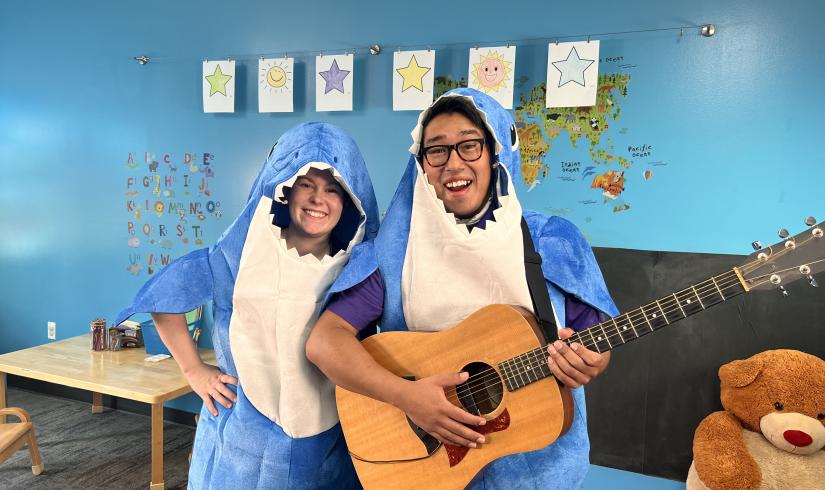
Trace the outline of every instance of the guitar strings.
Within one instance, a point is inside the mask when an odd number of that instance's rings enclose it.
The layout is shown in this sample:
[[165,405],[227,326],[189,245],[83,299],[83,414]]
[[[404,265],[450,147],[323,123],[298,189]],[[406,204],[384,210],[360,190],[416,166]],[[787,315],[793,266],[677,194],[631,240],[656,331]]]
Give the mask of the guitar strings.
[[[486,368],[473,375],[465,382],[456,386],[456,394],[460,396],[472,396],[487,390],[485,388],[475,391],[466,391],[471,389],[467,386],[471,380],[478,382],[484,382],[493,380],[499,377],[498,372],[493,368]],[[578,342],[588,348],[595,346],[597,342],[594,340],[588,340],[580,335],[598,327],[612,319],[592,326],[585,330],[574,335],[562,341],[569,345],[574,342]],[[720,289],[724,290],[740,282],[734,271],[729,271],[713,278],[714,279],[727,275],[733,276],[721,280],[716,283]],[[680,307],[672,307],[676,298],[671,298],[668,302],[661,300],[657,301],[662,307],[662,313],[664,315],[678,311]],[[522,376],[522,381],[531,371],[521,369],[527,366],[523,363],[522,366],[514,365],[514,370],[509,373],[504,374],[509,378],[514,378],[517,376]],[[540,360],[539,352],[545,352],[546,346],[541,347],[527,352],[521,355],[533,355],[535,359]],[[711,284],[704,287],[696,288],[697,292],[707,293],[716,290],[716,286]],[[607,334],[606,331],[604,335],[611,338],[621,336],[620,331],[613,334]],[[642,315],[636,314],[636,320],[642,321]],[[657,303],[653,302],[637,310],[648,307]],[[628,312],[628,321],[633,322]],[[516,359],[522,356],[516,356],[512,359]],[[681,291],[673,294],[682,293]],[[546,362],[546,356],[543,361]]]
[[[592,330],[597,327],[601,328],[603,334],[609,345],[613,347],[611,340],[618,340],[625,344],[624,338],[618,330],[618,325],[617,320],[621,320],[624,316],[635,332],[634,320],[639,320],[641,317],[637,314],[635,317],[631,316],[631,312],[627,312],[595,325],[570,337],[575,341],[579,341],[588,347],[594,346],[603,340],[592,340],[589,344],[583,336],[586,333],[592,335]],[[677,299],[677,295],[688,293],[693,290],[703,310],[706,309],[698,292],[702,291],[703,294],[709,290],[712,292],[715,288],[709,284],[707,287],[697,289],[693,286],[674,293],[660,300],[655,301],[633,311],[641,310],[642,316],[645,315],[644,309],[648,308],[657,303],[667,308],[667,312],[662,312],[666,320],[668,314],[677,311],[671,307]],[[755,276],[751,278],[752,284],[749,289],[758,287],[769,282],[763,279],[774,274],[779,274],[796,269],[796,266],[790,267]],[[766,264],[759,261],[753,261],[752,263],[743,265],[740,270],[747,274],[751,271]],[[616,333],[606,333],[604,325],[611,322],[617,331]],[[736,281],[719,286],[720,291],[728,288],[738,281],[738,277]],[[719,277],[728,274],[736,274],[733,270],[714,277],[707,281],[712,281]],[[777,257],[783,255],[793,249],[785,249],[776,253]],[[818,259],[807,264],[814,265],[825,261],[825,259]],[[690,306],[692,302],[688,301],[684,306]],[[681,310],[683,307],[677,303],[677,307]],[[650,326],[647,318],[644,318],[645,322]],[[683,313],[683,318],[689,316]],[[803,244],[810,240],[810,238],[802,243]],[[625,332],[628,326],[625,325]],[[714,303],[712,306],[719,303]]]
[[[741,284],[740,278],[734,269],[713,277],[703,282],[711,282],[696,289],[695,285],[672,294],[664,298],[635,309],[641,311],[641,315],[636,314],[635,319],[640,320],[644,315],[644,308],[652,306],[655,302],[667,320],[667,313],[672,313],[682,309],[678,302],[678,294],[693,289],[703,309],[706,309],[701,301],[699,292],[705,294],[714,290],[722,297],[724,302],[727,298],[721,292],[736,284]],[[469,386],[472,379],[476,384],[489,382],[500,378],[498,371],[491,367],[474,374],[465,382],[455,386],[454,390],[445,391],[445,396],[448,401],[459,408],[466,409],[460,401],[457,396],[470,396],[474,397],[482,393],[488,394],[487,398],[474,399],[476,405],[491,401],[498,395],[490,395],[487,385],[475,390]],[[606,334],[603,324],[609,321],[614,321],[614,326],[619,326],[615,323],[615,319],[625,315],[633,328],[633,322],[630,312],[626,313],[597,324],[564,340],[567,345],[578,340],[583,345],[589,348],[596,345],[596,340],[589,343],[580,335],[591,329],[599,326],[608,338],[621,337],[621,332],[617,330],[616,334]],[[546,362],[547,358],[544,354],[547,346],[543,346],[526,353],[528,359],[533,356],[531,361]],[[738,269],[746,274],[766,264],[758,260],[742,266]],[[523,381],[528,372],[516,370],[510,374],[504,374],[510,378],[521,376]],[[751,289],[758,287],[769,282],[768,280],[756,281],[752,280]],[[771,272],[771,274],[785,272],[793,270],[794,266],[782,270]],[[790,249],[784,248],[776,254],[778,257],[787,253]],[[760,279],[768,276],[768,273],[755,277]],[[810,263],[815,264],[825,261],[821,259]],[[677,308],[672,308],[675,301]],[[522,356],[517,356],[512,359],[516,359]],[[645,317],[645,322],[650,324]],[[715,280],[720,277],[720,281]],[[526,380],[530,381],[528,376]],[[503,398],[503,389],[501,394]],[[522,368],[526,365],[522,364]],[[719,303],[714,303],[713,306]]]
[[[546,345],[512,358],[517,361],[526,356],[529,363],[514,364],[511,371],[504,370],[504,376],[511,380],[520,377],[522,382],[526,379],[530,383],[530,372],[534,374],[532,361],[537,361],[538,367],[542,368],[541,364],[546,363],[547,357],[545,353]],[[596,345],[596,341],[587,339],[581,335],[589,330],[599,328],[605,321],[562,341],[569,344],[577,341],[586,347],[591,348]],[[500,378],[498,372],[493,368],[488,368],[473,375],[472,381],[484,383]],[[461,385],[457,385],[455,390],[458,396],[474,396],[487,389],[474,390],[468,386],[471,380],[469,379]],[[738,278],[734,277],[716,282],[721,289],[727,289],[732,285],[738,283]],[[659,304],[668,311],[662,311],[663,315],[676,312],[678,308],[672,308],[673,300],[667,302],[660,300]],[[709,285],[696,289],[704,293],[715,290],[716,286]],[[604,333],[608,337],[619,337],[622,333],[618,332],[612,335]],[[641,319],[641,315],[636,315],[637,320]],[[734,272],[730,271],[722,275],[730,274]],[[476,403],[483,403],[487,399]],[[629,322],[631,317],[628,315]],[[651,303],[646,306],[655,304]],[[450,401],[458,401],[454,399]]]
[[[644,309],[648,308],[656,304],[668,308],[667,313],[672,313],[677,310],[671,308],[676,300],[678,303],[677,295],[694,290],[696,298],[700,300],[701,306],[705,309],[698,292],[702,291],[703,293],[717,289],[721,296],[726,300],[721,292],[722,289],[726,289],[737,282],[740,282],[735,269],[732,269],[705,281],[715,282],[716,278],[733,274],[736,280],[718,287],[718,284],[709,284],[705,287],[696,288],[695,286],[691,286],[661,299],[648,304],[636,309],[641,311],[643,317],[645,314]],[[772,254],[767,261],[758,259],[745,263],[738,270],[747,275],[751,272],[772,262],[796,249],[806,245],[810,241],[816,239],[812,234],[804,239],[794,248],[783,247],[778,251]],[[596,327],[600,327],[607,338],[612,339],[617,336],[623,339],[618,331],[617,334],[608,334],[604,329],[604,324],[609,321],[613,321],[615,327],[617,325],[615,320],[625,316],[633,328],[634,320],[638,320],[642,318],[637,314],[634,318],[630,316],[630,312],[628,312],[600,323],[573,336],[570,338],[576,337],[576,340],[581,339],[583,345],[592,346],[596,345],[596,341],[588,344],[581,338],[581,334],[588,333],[592,335],[592,329]],[[794,269],[796,267],[789,267],[778,271],[774,271],[752,278],[751,281],[760,280],[773,274],[786,272]],[[766,283],[765,280],[752,285],[751,289]],[[809,263],[809,265],[816,264],[825,260],[821,259]],[[645,317],[645,324],[649,322]],[[666,319],[667,315],[662,311]],[[613,342],[608,342],[611,346]]]
[[[478,372],[463,383],[455,386],[455,396],[452,396],[452,390],[445,392],[448,401],[463,408],[458,396],[476,396],[483,393],[489,395],[487,387],[483,386],[479,389],[474,389],[469,386],[471,379],[477,384],[491,382],[500,378],[499,372],[491,367]],[[530,369],[524,369],[529,365],[522,363],[521,367],[517,364],[513,366],[513,370],[509,372],[503,371],[504,378],[515,379],[520,376],[522,383],[526,378],[528,384],[539,379],[531,380],[528,374],[535,373],[531,368],[536,366],[529,363]],[[540,370],[542,363],[546,363],[547,358],[545,354],[547,345],[534,349],[511,359],[516,359],[523,356],[533,357],[528,362],[536,361]],[[729,271],[714,278],[720,277],[724,275],[733,274],[732,280],[722,280],[717,282],[720,289],[724,290],[735,284],[741,284],[734,271]],[[596,345],[595,341],[588,341],[583,338],[578,338],[574,335],[562,341],[569,344],[577,341],[586,347],[590,348]],[[476,404],[480,404],[491,401],[495,395],[473,400]],[[703,288],[699,287],[697,291],[706,292],[716,290],[715,286],[709,285]],[[678,305],[676,308],[668,307],[664,314],[673,313],[679,310]],[[672,306],[672,300],[669,305],[660,300],[661,306]],[[765,283],[765,281],[754,285],[756,287]],[[620,332],[612,335],[613,336],[620,336]],[[589,328],[594,328],[602,324],[598,324]],[[586,330],[577,334],[584,334]],[[646,306],[654,305],[654,302]],[[637,319],[642,317],[637,315]]]
[[[724,276],[734,276],[732,277],[724,278],[712,285],[700,286],[698,289],[694,286],[684,289],[666,297],[667,301],[663,299],[655,301],[635,310],[642,310],[658,302],[662,307],[667,308],[667,312],[661,311],[666,319],[668,313],[673,313],[683,308],[677,304],[677,308],[672,307],[677,295],[692,288],[697,292],[696,297],[699,298],[698,292],[701,291],[703,294],[718,288],[718,292],[725,290],[733,285],[741,282],[735,270],[731,270],[703,282],[713,281]],[[613,337],[618,337],[625,343],[620,331],[618,331],[618,325],[615,321],[623,316],[627,316],[627,321],[631,323],[631,327],[633,327],[633,321],[629,311],[628,312],[595,325],[570,337],[562,341],[569,344],[577,341],[589,349],[603,340],[596,341],[594,337],[589,343],[581,334],[590,333],[592,338],[592,332],[587,332],[599,326],[604,334],[605,339],[610,339],[617,340]],[[534,349],[511,359],[515,360],[525,356],[527,357],[527,363],[522,362],[520,366],[516,364],[510,373],[504,372],[504,376],[510,379],[515,379],[520,376],[522,383],[526,378],[528,384],[539,379],[538,377],[534,380],[530,380],[530,373],[535,374],[533,362],[535,361],[540,370],[542,363],[546,362],[548,356],[544,355],[546,346],[543,346],[537,349]],[[477,373],[472,377],[476,383],[484,383],[492,381],[500,377],[497,371],[493,368],[488,368]],[[470,379],[465,382],[456,386],[455,391],[457,396],[474,396],[488,390],[484,386],[479,390],[473,390],[468,387]],[[791,271],[797,267],[789,267],[751,278],[751,289],[766,284],[768,280],[757,281],[754,279],[759,279],[769,277],[769,274],[776,274]],[[746,274],[766,264],[761,261],[754,261],[748,264],[745,264],[739,269]],[[617,332],[613,334],[608,334],[604,329],[604,324],[613,321],[615,327]],[[447,397],[449,401],[460,404],[460,401],[454,397],[450,397],[447,391]],[[784,248],[780,252],[776,252],[778,257],[793,249]],[[475,400],[476,404],[490,401],[490,396],[484,399]],[[819,259],[809,263],[809,265],[817,264],[825,261],[825,259]],[[642,316],[635,315],[637,320]],[[608,340],[608,344],[612,347],[612,343]],[[685,315],[679,319],[685,318],[689,315]],[[707,308],[702,304],[703,310]],[[646,318],[644,322],[649,323]],[[717,302],[710,306],[718,304]],[[637,338],[642,335],[637,335]],[[735,296],[728,296],[731,298]],[[477,378],[481,376],[480,380]]]
[[[644,317],[644,309],[655,304],[661,309],[665,319],[667,318],[667,313],[673,313],[683,308],[679,305],[677,295],[692,289],[699,300],[703,310],[706,309],[701,301],[699,292],[706,293],[716,291],[723,298],[723,302],[727,300],[721,292],[729,288],[737,283],[741,285],[740,279],[735,270],[731,270],[705,281],[713,283],[705,286],[701,286],[697,289],[695,285],[677,292],[664,298],[634,309],[643,311],[641,316],[637,314],[635,318],[639,320]],[[445,395],[448,401],[459,408],[466,409],[457,397],[460,396],[470,396],[474,397],[482,393],[490,394],[487,386],[483,386],[479,389],[473,389],[469,387],[471,381],[478,383],[484,383],[500,378],[498,371],[491,367],[470,376],[467,381],[455,386],[455,390],[445,391]],[[580,336],[589,330],[600,327],[607,338],[619,337],[622,338],[622,343],[625,343],[615,321],[619,317],[626,316],[635,332],[635,328],[629,312],[604,321],[592,326],[587,329],[577,333],[567,339],[563,340],[567,345],[577,341],[586,347],[591,348],[598,343],[594,340],[589,343]],[[528,362],[536,361],[540,363],[545,362],[547,358],[544,354],[547,346],[543,346],[537,349],[534,349],[511,359],[516,359],[525,355],[529,357],[534,356]],[[376,461],[369,461],[358,456],[350,452],[353,457],[362,461],[376,463],[391,463],[421,460],[430,457],[431,455],[421,457],[408,460]],[[738,269],[746,274],[766,264],[754,261],[749,264],[744,265]],[[767,283],[770,280],[755,280],[770,276],[767,274],[763,274],[752,279],[751,290]],[[607,334],[604,329],[603,325],[609,321],[613,321],[617,331],[615,334]],[[496,396],[495,394],[481,399],[474,399],[476,405],[492,401]],[[505,374],[506,377],[511,378],[528,374],[528,371],[514,371],[509,374]],[[774,274],[790,271],[796,267],[790,267],[788,268],[769,273]],[[809,265],[817,264],[825,261],[825,258],[811,262]],[[784,249],[776,254],[779,256],[790,249]],[[650,326],[648,321],[645,317],[645,322]],[[716,279],[718,278],[724,278],[717,282]],[[674,300],[677,307],[673,308]],[[710,305],[715,306],[719,302]],[[636,338],[642,336],[637,334]],[[612,342],[607,343],[612,346]],[[520,367],[516,365],[516,370]],[[529,375],[527,378],[529,384]],[[501,395],[503,398],[503,389]],[[655,330],[651,328],[651,332]]]
[[[488,391],[486,386],[483,386],[479,389],[474,389],[469,386],[472,379],[476,383],[484,383],[493,381],[500,377],[498,371],[491,367],[480,371],[472,376],[468,380],[463,383],[456,385],[455,390],[456,396],[451,398],[451,392],[446,392],[448,400],[452,403],[460,403],[457,397],[474,396]],[[532,359],[528,359],[529,364],[514,365],[514,370],[503,375],[509,379],[514,379],[521,376],[521,381],[527,380],[528,384],[531,382],[529,374],[534,372],[532,368],[535,367],[531,362],[536,361],[541,369],[541,363],[546,362],[547,357],[543,355],[546,350],[546,345],[541,347],[527,352],[511,359],[517,359],[523,356],[532,356]],[[707,293],[716,290],[725,290],[736,284],[741,284],[739,278],[734,270],[731,270],[703,282],[711,281],[712,283],[698,288],[691,286],[697,293],[697,297],[699,297],[698,292]],[[578,342],[587,348],[591,348],[601,341],[593,340],[589,341],[581,335],[585,333],[593,333],[588,331],[597,327],[601,328],[607,339],[614,339],[614,337],[621,337],[621,331],[611,334],[607,334],[604,330],[603,324],[614,320],[622,316],[626,316],[629,322],[633,323],[629,312],[628,312],[595,325],[570,337],[562,341],[569,345],[574,342]],[[688,291],[692,288],[686,288],[660,300],[655,301],[635,310],[642,310],[657,303],[661,307],[662,313],[666,319],[668,313],[673,313],[679,311],[682,307],[677,304],[675,308],[673,306],[676,300],[675,295]],[[475,400],[476,404],[490,401],[491,396],[483,399]],[[643,311],[641,315],[637,314],[635,320],[641,320],[644,314]],[[740,270],[748,269],[751,264],[746,264]],[[764,280],[762,283],[755,284],[754,287],[764,284]],[[723,278],[714,283],[717,278]],[[755,262],[757,268],[760,264]],[[647,318],[644,322],[648,323]],[[786,270],[791,270],[794,268],[790,268]],[[609,345],[613,344],[608,341]],[[712,306],[719,303],[714,303]]]
[[[562,341],[568,345],[577,342],[590,349],[603,340],[596,340],[592,331],[598,327],[602,330],[603,336],[612,350],[613,346],[612,340],[621,340],[622,344],[626,343],[615,320],[624,316],[636,334],[636,338],[640,337],[634,326],[634,319],[638,321],[644,320],[651,332],[655,330],[645,315],[645,309],[651,307],[655,304],[662,314],[666,324],[670,323],[666,315],[681,311],[683,316],[677,320],[687,317],[677,295],[688,292],[692,290],[703,310],[706,309],[698,292],[717,294],[726,302],[727,298],[721,292],[736,284],[743,284],[735,268],[704,281],[705,286],[691,286],[629,312],[596,324]],[[489,367],[471,376],[468,380],[455,386],[455,396],[451,396],[453,390],[444,392],[450,402],[462,406],[458,397],[475,396],[481,393],[489,393],[486,384],[477,390],[470,387],[470,381],[483,384],[501,378],[495,368]],[[546,345],[514,357],[510,360],[520,360],[524,355],[528,364],[515,365],[513,371],[504,374],[509,380],[518,376],[530,383],[529,373],[535,374],[532,363],[536,361],[541,370],[541,363],[547,362]],[[790,267],[751,278],[751,289],[766,284],[767,280],[759,280],[774,274],[790,271],[797,267]],[[770,262],[757,259],[742,265],[738,270],[747,274]],[[795,249],[784,247],[770,257],[771,262]],[[613,322],[616,332],[607,334],[604,325],[609,322]],[[474,400],[476,404],[491,401],[489,395],[486,399]],[[816,238],[812,236],[802,241],[799,247]],[[809,266],[825,261],[825,258],[811,262]],[[589,342],[582,336],[587,333],[592,337]],[[659,320],[656,315],[653,320]],[[735,295],[742,294],[737,291]],[[635,312],[635,317],[630,315]],[[709,306],[715,306],[718,302]]]

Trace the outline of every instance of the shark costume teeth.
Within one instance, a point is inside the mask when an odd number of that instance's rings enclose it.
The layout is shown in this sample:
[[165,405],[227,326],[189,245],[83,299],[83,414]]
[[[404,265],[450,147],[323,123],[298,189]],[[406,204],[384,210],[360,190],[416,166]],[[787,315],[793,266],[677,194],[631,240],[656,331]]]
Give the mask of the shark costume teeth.
[[[443,330],[459,322],[477,310],[489,304],[511,304],[518,305],[532,312],[533,307],[525,275],[523,241],[521,226],[522,208],[515,194],[505,166],[498,165],[492,160],[491,181],[498,207],[492,212],[496,220],[486,221],[484,230],[475,226],[472,231],[458,221],[453,213],[447,211],[421,165],[416,165],[416,181],[413,194],[409,239],[402,274],[402,300],[407,329]],[[503,147],[485,112],[481,111],[472,97],[451,94],[444,97],[462,97],[480,111],[485,128],[494,136],[496,157]],[[423,122],[429,111],[420,114],[417,126],[411,133],[414,143],[409,150],[418,155],[423,137]],[[461,278],[460,287],[443,287],[444,275]],[[503,172],[507,178],[498,179],[494,176]]]
[[[417,166],[417,177],[413,197],[409,239],[402,272],[402,298],[406,326],[411,330],[444,330],[456,324],[477,310],[489,304],[515,304],[532,311],[532,303],[525,275],[523,241],[520,221],[522,213],[520,204],[509,188],[510,194],[499,198],[499,207],[493,211],[496,221],[488,220],[485,224],[486,229],[475,227],[471,233],[466,225],[457,223],[455,216],[447,211],[421,168]],[[453,287],[445,287],[444,277],[461,278]]]
[[[456,229],[458,233],[467,236],[471,234],[482,234],[488,231],[492,233],[499,227],[500,218],[504,211],[510,203],[510,196],[502,191],[499,184],[495,199],[499,203],[499,207],[493,210],[493,214],[496,219],[488,222],[485,228],[474,227],[470,230],[463,221],[456,217],[454,213],[447,211],[443,202],[437,196],[435,188],[421,168],[417,165],[418,179],[422,180],[426,185],[426,191],[432,201],[430,205],[436,209],[446,217],[445,221],[451,223]],[[485,213],[487,208],[486,207],[479,215]],[[499,171],[507,172],[504,167]],[[508,192],[512,194],[512,187]]]
[[[254,182],[244,209],[212,247],[194,251],[169,264],[143,286],[130,306],[119,314],[119,322],[138,312],[183,313],[212,300],[213,306],[213,343],[220,370],[239,378],[236,403],[229,410],[217,404],[218,416],[214,416],[205,408],[201,410],[189,473],[189,488],[359,488],[330,395],[331,386],[315,367],[307,362],[301,342],[330,293],[329,286],[349,258],[359,256],[378,230],[378,213],[373,189],[360,150],[349,135],[337,127],[323,123],[305,123],[284,132],[273,147]],[[312,168],[331,170],[354,205],[345,205],[339,222],[332,231],[333,255],[318,260],[313,254],[298,256],[296,249],[288,249],[279,231],[289,225],[288,205],[283,202],[284,190]],[[354,267],[348,278],[371,273]],[[266,317],[270,307],[274,310],[273,317]]]
[[[308,336],[319,315],[326,292],[345,264],[351,249],[360,242],[364,234],[364,221],[360,223],[351,241],[332,256],[326,255],[320,260],[313,254],[299,255],[295,248],[289,248],[280,227],[272,223],[270,212],[275,201],[262,195],[248,231],[233,294],[233,313],[230,323],[230,343],[240,379],[244,384],[246,395],[258,411],[277,424],[291,437],[309,437],[329,429],[338,422],[334,396],[334,386],[303,354]],[[364,216],[360,201],[351,192],[342,176],[329,165],[322,162],[309,162],[292,177],[276,187],[275,194],[285,203],[284,189],[293,186],[299,177],[307,174],[311,169],[330,170],[352,200],[359,215]]]
[[[385,286],[384,311],[379,323],[381,331],[408,330],[406,307],[411,303],[402,288],[409,248],[417,243],[412,237],[414,202],[420,171],[417,159],[425,111],[419,118],[419,124],[411,133],[413,140],[406,169],[385,215],[380,231],[373,244],[365,244],[365,252],[354,255],[340,277],[348,277],[350,284],[357,284],[378,267]],[[560,321],[565,319],[565,295],[570,295],[608,315],[619,314],[605,287],[603,279],[590,247],[573,224],[563,218],[546,216],[535,212],[523,210],[522,215],[526,221],[538,253],[542,256],[542,268],[553,307]],[[554,488],[581,488],[589,466],[589,443],[586,430],[584,391],[580,388],[572,390],[576,407],[573,424],[568,433],[546,448],[536,451],[504,457],[488,465],[470,487],[475,489],[508,488],[539,488],[551,483]],[[492,178],[503,209],[512,208],[518,202],[510,182],[520,176],[520,161],[518,136],[512,116],[490,97],[478,91],[464,88],[451,91],[441,97],[466,97],[471,99],[495,138],[498,167],[493,169]],[[466,225],[452,224],[457,234],[464,228],[463,238],[469,241],[476,238],[476,230],[466,234]],[[496,224],[488,222],[488,234],[479,229],[479,238],[497,233]],[[516,273],[524,270],[523,262],[518,265]],[[495,214],[498,223],[502,215]],[[408,293],[413,289],[411,285],[406,288]]]

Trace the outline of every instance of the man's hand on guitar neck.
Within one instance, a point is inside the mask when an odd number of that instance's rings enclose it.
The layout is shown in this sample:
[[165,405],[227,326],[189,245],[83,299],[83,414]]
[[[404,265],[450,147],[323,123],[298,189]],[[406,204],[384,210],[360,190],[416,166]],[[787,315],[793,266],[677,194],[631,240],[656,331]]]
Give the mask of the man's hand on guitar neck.
[[468,374],[465,372],[436,375],[411,382],[408,388],[400,392],[396,404],[418,426],[443,443],[474,448],[479,444],[484,443],[484,436],[467,427],[483,425],[487,422],[483,417],[475,416],[449,402],[445,394],[445,390],[467,380]]
[[575,332],[571,329],[566,328],[558,331],[560,339],[547,347],[549,355],[548,360],[548,366],[557,380],[572,388],[576,388],[589,382],[605,370],[610,360],[611,352],[600,353],[589,350],[579,343],[568,345],[561,341],[570,337]]

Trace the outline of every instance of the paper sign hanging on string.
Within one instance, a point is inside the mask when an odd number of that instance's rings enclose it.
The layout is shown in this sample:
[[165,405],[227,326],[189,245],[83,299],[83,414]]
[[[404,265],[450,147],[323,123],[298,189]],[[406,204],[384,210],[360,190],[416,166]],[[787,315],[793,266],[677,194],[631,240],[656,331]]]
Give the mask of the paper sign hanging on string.
[[394,53],[393,62],[393,111],[416,110],[421,110],[426,108],[433,102],[435,51],[431,50],[420,50],[418,51],[398,51]]
[[599,50],[599,40],[565,43],[549,43],[548,50],[546,108],[595,106],[598,78]]
[[325,55],[316,56],[316,111],[352,111],[353,80],[354,75],[353,71],[354,57],[351,53],[347,55]]
[[260,113],[281,112],[293,112],[293,86],[294,78],[293,74],[294,58],[277,58],[265,59],[261,58],[259,62],[258,79],[258,105]]
[[482,91],[496,99],[505,109],[512,109],[513,103],[514,75],[516,46],[499,46],[501,47],[471,48],[469,54],[468,82],[469,87]]
[[235,60],[225,60],[223,61],[204,61],[202,69],[203,103],[203,109],[205,113],[234,113],[235,86]]

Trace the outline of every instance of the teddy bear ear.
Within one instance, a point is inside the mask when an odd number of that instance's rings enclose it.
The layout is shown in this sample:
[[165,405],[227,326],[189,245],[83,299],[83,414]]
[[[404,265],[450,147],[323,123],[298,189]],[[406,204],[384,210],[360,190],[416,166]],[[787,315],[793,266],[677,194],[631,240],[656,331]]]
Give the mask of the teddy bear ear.
[[719,377],[723,386],[740,387],[746,386],[753,382],[763,369],[764,363],[761,358],[755,356],[748,359],[742,360],[737,360],[721,366],[719,370]]

